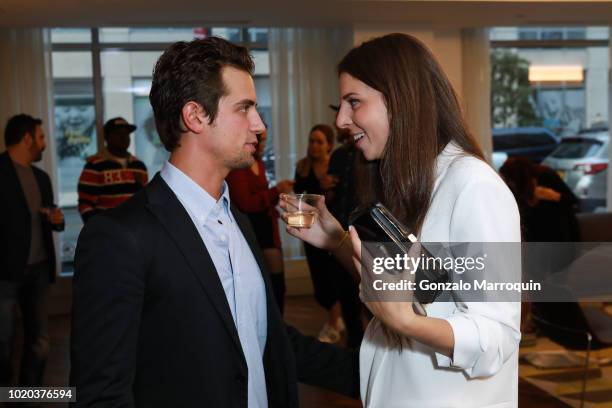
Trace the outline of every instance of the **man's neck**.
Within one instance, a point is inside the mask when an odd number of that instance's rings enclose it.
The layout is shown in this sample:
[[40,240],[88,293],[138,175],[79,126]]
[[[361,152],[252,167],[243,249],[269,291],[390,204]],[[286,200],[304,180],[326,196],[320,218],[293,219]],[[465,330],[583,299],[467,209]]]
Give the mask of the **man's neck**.
[[213,158],[196,156],[187,149],[177,148],[171,155],[169,161],[175,167],[180,170],[202,188],[217,201],[221,196],[224,181],[229,172],[225,169],[220,167]]
[[26,167],[30,165],[31,165],[32,161],[29,152],[27,152],[17,149],[12,148],[8,148],[7,150],[10,158],[14,162],[22,166]]
[[118,158],[125,158],[129,157],[129,152],[126,150],[119,150],[108,147],[107,146],[107,151],[113,156],[117,157]]

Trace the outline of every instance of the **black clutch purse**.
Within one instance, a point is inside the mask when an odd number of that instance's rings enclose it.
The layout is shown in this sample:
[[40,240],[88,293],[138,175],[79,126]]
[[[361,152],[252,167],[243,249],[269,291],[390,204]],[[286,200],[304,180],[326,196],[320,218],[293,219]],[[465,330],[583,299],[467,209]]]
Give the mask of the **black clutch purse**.
[[[412,245],[418,242],[416,237],[410,232],[408,228],[395,218],[391,212],[381,203],[377,203],[369,207],[356,211],[351,215],[349,223],[355,228],[362,242],[375,244],[367,246],[373,257],[394,257],[398,254],[401,256],[408,255]],[[421,304],[433,303],[442,291],[438,290],[420,290],[419,281],[426,280],[432,283],[445,283],[449,281],[448,271],[440,267],[438,262],[420,264],[415,273],[416,289],[414,295],[415,299]],[[422,242],[420,248],[420,255],[426,258],[433,257]],[[417,311],[424,312],[421,305],[416,304]],[[444,285],[433,285],[438,287]]]

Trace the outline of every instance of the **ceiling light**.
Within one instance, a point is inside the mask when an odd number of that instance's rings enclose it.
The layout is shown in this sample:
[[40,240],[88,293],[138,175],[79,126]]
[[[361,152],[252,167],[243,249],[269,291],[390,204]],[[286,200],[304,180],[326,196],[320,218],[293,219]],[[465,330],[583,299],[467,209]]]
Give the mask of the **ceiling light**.
[[582,82],[584,79],[584,70],[582,66],[578,65],[531,65],[529,68],[529,82]]

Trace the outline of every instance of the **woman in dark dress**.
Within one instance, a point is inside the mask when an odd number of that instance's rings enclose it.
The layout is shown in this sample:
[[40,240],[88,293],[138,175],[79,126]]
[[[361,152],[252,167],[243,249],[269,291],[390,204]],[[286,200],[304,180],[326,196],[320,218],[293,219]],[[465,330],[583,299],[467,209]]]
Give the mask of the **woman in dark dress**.
[[281,313],[283,312],[285,288],[283,259],[278,224],[278,214],[275,208],[281,193],[288,193],[292,191],[293,181],[289,180],[281,180],[275,187],[269,188],[264,165],[262,158],[266,143],[267,131],[258,136],[258,146],[255,156],[255,161],[250,168],[231,171],[226,180],[229,186],[231,199],[240,210],[247,215],[251,223],[259,245],[263,252],[265,262],[269,270],[273,292]]
[[[357,348],[361,342],[363,335],[363,329],[361,321],[361,310],[357,286],[351,275],[326,251],[317,248],[304,242],[305,253],[313,284],[316,301],[329,312],[328,320],[324,325],[319,334],[319,340],[331,343],[337,343],[340,339],[340,332],[347,328],[347,347]],[[320,124],[314,126],[309,133],[309,140],[307,156],[299,161],[296,168],[294,189],[295,193],[304,193],[326,195],[335,185],[336,179],[328,174],[328,168],[335,135],[333,130],[329,125]]]

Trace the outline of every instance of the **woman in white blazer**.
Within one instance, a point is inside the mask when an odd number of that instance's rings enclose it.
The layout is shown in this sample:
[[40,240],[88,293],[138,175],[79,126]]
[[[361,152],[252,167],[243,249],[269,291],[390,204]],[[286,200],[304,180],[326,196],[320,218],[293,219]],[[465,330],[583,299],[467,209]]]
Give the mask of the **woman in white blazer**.
[[[450,83],[433,56],[421,42],[408,35],[393,34],[368,41],[350,51],[338,65],[341,102],[336,124],[351,133],[364,159],[359,167],[360,197],[363,203],[382,202],[424,242],[520,242],[520,220],[515,200],[503,181],[485,161],[479,147],[465,125],[457,98]],[[427,316],[416,315],[410,302],[365,302],[374,316],[367,329],[360,351],[361,395],[364,406],[372,408],[413,407],[423,408],[462,407],[516,407],[518,403],[518,346],[520,338],[520,303],[453,301],[437,302],[426,306]],[[361,245],[354,228],[349,228],[350,237],[321,203],[317,222],[309,229],[286,228],[289,233],[318,247],[331,251],[347,266],[353,265],[353,257],[360,259]],[[506,262],[502,255],[495,262]],[[286,209],[288,204],[285,200],[280,206]]]

